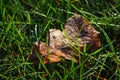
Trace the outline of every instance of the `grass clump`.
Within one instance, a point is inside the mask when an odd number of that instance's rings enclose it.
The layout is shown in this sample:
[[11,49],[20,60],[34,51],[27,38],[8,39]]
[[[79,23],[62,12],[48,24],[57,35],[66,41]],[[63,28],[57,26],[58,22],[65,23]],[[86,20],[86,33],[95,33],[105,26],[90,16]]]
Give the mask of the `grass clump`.
[[[120,63],[120,54],[119,50],[120,52],[120,46],[119,42],[120,42],[119,36],[120,22],[119,23],[120,15],[120,1],[118,0],[83,0],[85,1],[77,0],[38,0],[34,1],[30,0],[29,1],[19,0],[14,0],[8,1],[4,0],[0,0],[0,17],[1,15],[0,22],[0,78],[1,80],[8,79],[24,79],[26,80],[31,79],[39,80],[37,79],[49,80],[47,79],[54,80],[88,80],[106,80],[104,79],[113,80],[119,80],[120,78],[120,67],[119,69]],[[31,52],[33,46],[33,42],[40,40],[45,42],[46,40],[46,36],[45,34],[48,29],[53,28],[57,28],[61,29],[65,22],[72,14],[76,13],[80,14],[89,20],[92,25],[94,25],[97,30],[101,32],[100,37],[102,43],[102,47],[99,49],[93,52],[89,52],[84,49],[83,54],[79,53],[80,62],[79,64],[75,64],[74,62],[67,61],[63,61],[59,63],[53,63],[48,65],[44,65],[41,61],[40,63],[37,67],[37,69],[33,67],[36,67],[27,59],[27,55],[30,54],[30,50]]]

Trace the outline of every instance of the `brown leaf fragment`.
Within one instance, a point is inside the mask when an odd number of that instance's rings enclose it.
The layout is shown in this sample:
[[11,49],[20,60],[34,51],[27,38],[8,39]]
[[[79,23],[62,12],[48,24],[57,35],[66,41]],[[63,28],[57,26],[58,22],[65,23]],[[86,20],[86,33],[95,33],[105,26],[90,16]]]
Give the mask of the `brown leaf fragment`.
[[37,52],[43,59],[43,63],[47,63],[45,64],[49,63],[54,62],[59,62],[60,60],[60,58],[64,58],[70,60],[71,60],[71,56],[68,56],[61,51],[61,50],[53,48],[50,46],[46,46],[46,44],[41,42],[39,45],[38,42],[35,42],[34,45],[34,47],[31,54],[29,56],[30,61],[33,61],[33,63],[38,64],[39,62],[38,57],[36,55]]
[[95,30],[93,26],[89,23],[90,22],[81,16],[77,14],[74,15],[68,19],[66,23],[63,31],[62,31],[58,29],[49,29],[49,39],[50,37],[49,45],[48,45],[45,43],[42,42],[38,43],[40,42],[35,42],[34,45],[33,49],[30,55],[29,54],[29,58],[32,62],[33,60],[33,63],[38,64],[39,62],[39,60],[37,56],[36,55],[37,52],[41,57],[43,61],[44,64],[48,64],[54,62],[59,62],[61,59],[62,58],[70,60],[73,60],[74,62],[78,62],[78,54],[73,47],[73,45],[80,49],[81,50],[83,50],[85,44],[87,45],[87,49],[89,50],[93,50],[98,49],[101,45],[100,40],[98,35],[100,34],[99,32]]
[[80,46],[80,49],[83,49],[85,43],[86,44],[88,44],[86,45],[91,47],[89,50],[91,49],[92,50],[98,49],[101,45],[100,40],[98,34],[99,36],[99,32],[95,30],[93,26],[89,23],[90,22],[81,16],[77,14],[74,15],[67,20],[65,27],[65,31],[68,35],[68,36],[71,40],[74,44],[75,43],[76,46]]
[[64,44],[65,46],[64,42],[65,44],[66,40],[64,36],[64,33],[61,31],[57,29],[51,29],[49,30],[50,34],[50,46],[54,48],[58,48],[63,46]]

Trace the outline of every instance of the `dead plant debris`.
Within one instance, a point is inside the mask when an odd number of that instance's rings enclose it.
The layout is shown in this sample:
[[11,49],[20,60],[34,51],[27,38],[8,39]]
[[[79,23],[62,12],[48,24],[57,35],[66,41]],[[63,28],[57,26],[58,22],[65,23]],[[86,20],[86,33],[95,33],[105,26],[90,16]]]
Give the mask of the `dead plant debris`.
[[83,50],[85,43],[87,47],[87,50],[95,50],[99,48],[100,46],[101,48],[101,43],[99,37],[99,35],[100,33],[94,29],[94,27],[90,24],[88,20],[84,18],[80,15],[78,14],[76,14],[74,15],[67,20],[63,31],[62,31],[58,29],[49,29],[49,45],[45,44],[47,43],[42,42],[38,42],[38,41],[34,43],[34,46],[32,51],[30,55],[29,56],[30,62],[31,60],[34,64],[38,64],[40,60],[39,60],[37,55],[35,54],[38,53],[44,64],[48,64],[54,62],[59,62],[61,59],[62,58],[69,60],[72,60],[77,63],[78,61],[78,54],[76,50],[75,52],[75,48],[76,46],[79,50]]

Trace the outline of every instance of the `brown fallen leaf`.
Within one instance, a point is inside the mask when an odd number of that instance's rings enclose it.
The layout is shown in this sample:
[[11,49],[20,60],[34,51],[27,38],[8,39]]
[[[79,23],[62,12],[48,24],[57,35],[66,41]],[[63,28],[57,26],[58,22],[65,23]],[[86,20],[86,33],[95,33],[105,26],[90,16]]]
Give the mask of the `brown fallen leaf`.
[[70,39],[71,39],[72,42],[76,44],[74,45],[80,46],[81,51],[82,50],[84,46],[85,43],[86,45],[92,47],[89,49],[93,50],[98,49],[101,45],[100,40],[98,34],[99,36],[99,32],[95,30],[93,26],[89,23],[90,22],[81,16],[77,14],[75,14],[75,15],[69,18],[66,23],[65,27],[65,31]]
[[73,47],[72,45],[76,46],[77,47],[78,47],[81,51],[86,43],[88,50],[93,50],[98,49],[101,45],[100,40],[98,34],[99,36],[99,32],[95,30],[93,26],[89,23],[90,22],[81,16],[77,14],[76,14],[74,15],[68,19],[65,25],[65,29],[62,31],[58,29],[50,29],[49,32],[50,34],[49,39],[50,37],[49,45],[48,45],[45,43],[42,42],[38,43],[40,42],[35,42],[34,45],[33,49],[30,55],[29,54],[29,58],[32,62],[33,60],[33,63],[38,64],[39,62],[37,55],[36,57],[36,52],[40,55],[42,59],[44,64],[46,64],[54,62],[59,62],[61,59],[62,58],[70,60],[73,60],[74,62],[78,62],[78,56],[77,52],[75,52]]
[[63,32],[57,29],[51,29],[49,30],[50,34],[50,46],[54,48],[59,48],[64,46],[67,41],[67,39],[65,37]]
[[[33,61],[34,64],[38,64],[39,62],[38,57],[36,55],[37,52],[43,59],[43,63],[48,64],[46,63],[59,62],[60,60],[60,58],[64,58],[70,60],[71,60],[71,56],[67,55],[66,54],[62,52],[63,51],[55,48],[53,48],[51,47],[46,45],[45,43],[41,42],[40,44],[37,42],[35,42],[34,45],[34,47],[30,55],[29,56],[30,61]],[[76,59],[75,62],[77,61]]]

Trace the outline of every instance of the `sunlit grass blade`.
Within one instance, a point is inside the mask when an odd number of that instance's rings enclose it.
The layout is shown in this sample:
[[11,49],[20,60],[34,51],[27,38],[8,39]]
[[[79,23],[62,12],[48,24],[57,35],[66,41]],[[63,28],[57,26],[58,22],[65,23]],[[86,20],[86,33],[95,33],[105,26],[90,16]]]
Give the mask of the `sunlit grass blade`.
[[50,75],[49,71],[45,65],[40,57],[40,56],[36,51],[36,54],[40,62],[48,75],[51,76],[51,73]]
[[87,15],[96,16],[88,12],[84,11],[81,10],[76,7],[75,5],[71,4],[70,4],[74,9],[80,13],[85,16],[85,14]]
[[5,16],[6,12],[6,8],[3,9],[2,17],[2,21],[6,22],[6,14]]
[[29,11],[27,14],[27,18],[29,25],[31,23],[31,19]]
[[16,30],[21,40],[21,42],[25,40],[24,39],[20,31],[16,28]]
[[103,50],[103,47],[100,48],[95,51],[91,53],[91,55],[95,55]]

